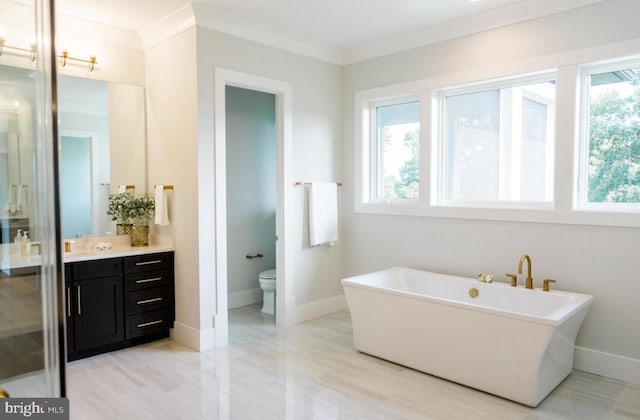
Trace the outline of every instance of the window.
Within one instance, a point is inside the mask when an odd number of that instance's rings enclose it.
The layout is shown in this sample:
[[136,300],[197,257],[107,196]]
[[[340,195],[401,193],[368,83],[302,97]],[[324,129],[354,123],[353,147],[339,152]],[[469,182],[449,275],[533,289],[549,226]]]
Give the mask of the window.
[[440,104],[442,111],[440,138],[441,158],[439,204],[456,205],[467,203],[550,203],[553,196],[553,162],[555,107],[555,81],[546,78],[529,81],[508,81],[493,83],[485,88],[476,86],[475,89],[446,90],[440,93]]
[[420,170],[419,166],[420,134],[420,105],[418,100],[408,101],[403,102],[375,103],[371,105],[372,127],[371,132],[372,136],[371,179],[372,196],[374,201],[405,200],[416,200],[419,196]]
[[[448,74],[355,92],[354,133],[356,137],[354,167],[355,212],[359,213],[528,222],[640,227],[640,59],[640,55],[612,61],[577,65],[572,54],[561,64],[551,59],[543,64],[548,70],[516,74],[489,79],[484,69],[474,81],[473,72]],[[597,48],[592,54],[601,56],[602,52]]]
[[583,89],[583,123],[581,149],[582,156],[579,188],[580,206],[596,205],[600,207],[617,208],[627,208],[640,203],[640,68],[622,67],[612,69],[602,66],[587,68],[584,74],[585,85]]

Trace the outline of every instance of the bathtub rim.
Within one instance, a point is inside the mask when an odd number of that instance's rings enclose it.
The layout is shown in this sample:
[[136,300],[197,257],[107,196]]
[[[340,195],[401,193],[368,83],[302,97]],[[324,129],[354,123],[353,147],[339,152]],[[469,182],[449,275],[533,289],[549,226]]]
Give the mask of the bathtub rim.
[[577,299],[570,303],[570,308],[560,317],[546,317],[519,312],[510,311],[467,302],[438,297],[434,297],[413,292],[366,284],[361,280],[367,276],[385,273],[393,273],[399,271],[409,271],[417,273],[424,273],[433,274],[447,278],[461,279],[467,281],[472,285],[483,287],[512,287],[505,283],[497,282],[488,284],[480,282],[476,279],[431,271],[401,266],[396,266],[389,268],[355,276],[348,277],[341,280],[341,286],[358,288],[384,294],[390,294],[416,300],[424,301],[435,304],[450,306],[469,311],[478,311],[498,316],[503,316],[524,321],[555,327],[561,325],[579,311],[589,307],[593,300],[593,296],[587,294],[557,290],[545,292],[539,287],[525,293],[540,293],[564,296],[570,296]]

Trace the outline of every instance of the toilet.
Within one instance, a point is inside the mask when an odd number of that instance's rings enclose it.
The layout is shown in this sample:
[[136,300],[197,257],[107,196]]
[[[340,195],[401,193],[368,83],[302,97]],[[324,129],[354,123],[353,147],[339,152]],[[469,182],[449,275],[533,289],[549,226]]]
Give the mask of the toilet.
[[259,275],[259,280],[260,286],[263,291],[263,306],[261,312],[267,314],[271,315],[275,315],[275,302],[276,280],[276,272],[275,268],[270,270],[262,271]]

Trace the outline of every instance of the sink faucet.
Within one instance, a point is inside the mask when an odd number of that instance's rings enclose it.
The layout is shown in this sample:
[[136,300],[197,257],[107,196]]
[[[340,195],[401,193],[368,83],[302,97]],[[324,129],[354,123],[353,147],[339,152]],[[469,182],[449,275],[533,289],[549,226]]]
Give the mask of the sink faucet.
[[529,256],[525,254],[520,259],[518,265],[518,274],[522,274],[522,266],[524,261],[527,261],[528,265],[526,281],[526,286],[525,284],[526,289],[533,289],[533,280],[531,276],[532,266],[531,260]]

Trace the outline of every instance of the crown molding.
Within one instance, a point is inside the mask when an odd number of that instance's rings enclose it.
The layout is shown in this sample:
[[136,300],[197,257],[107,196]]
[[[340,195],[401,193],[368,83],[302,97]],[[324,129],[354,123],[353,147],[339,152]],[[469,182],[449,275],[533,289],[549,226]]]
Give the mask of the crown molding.
[[329,63],[340,65],[352,64],[421,47],[440,42],[567,11],[603,2],[608,0],[564,0],[560,1],[540,0],[523,0],[523,1],[476,15],[432,26],[424,29],[388,39],[374,42],[366,46],[342,49],[337,47],[325,46],[304,40],[297,36],[251,20],[218,10],[210,4],[200,1],[194,1],[178,9],[143,29],[139,33],[142,46],[145,50],[164,41],[191,27],[200,26]]
[[296,36],[267,26],[261,23],[217,10],[209,4],[197,2],[192,2],[197,25],[203,27],[222,32],[256,42],[319,60],[340,65],[342,64],[342,49],[323,46],[303,40]]
[[370,45],[344,50],[342,65],[352,64],[421,47],[456,38],[546,16],[552,15],[602,2],[607,0],[564,0],[560,1],[540,0],[527,0],[472,16],[436,25],[420,30],[386,40],[376,42]]
[[139,34],[135,31],[75,17],[61,14],[56,14],[56,39],[59,47],[64,48],[66,44],[76,45],[81,44],[88,44],[103,45],[112,47],[136,49],[140,50],[143,48]]
[[191,3],[177,9],[166,16],[156,21],[139,31],[142,44],[145,50],[159,44],[164,41],[196,25],[196,21],[194,11]]

